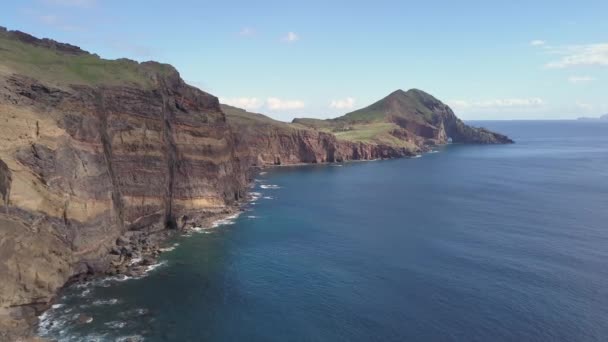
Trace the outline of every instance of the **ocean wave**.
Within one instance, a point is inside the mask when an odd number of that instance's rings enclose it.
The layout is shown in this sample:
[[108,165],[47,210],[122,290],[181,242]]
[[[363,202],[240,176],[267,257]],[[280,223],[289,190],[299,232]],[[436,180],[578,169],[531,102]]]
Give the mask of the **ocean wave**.
[[114,305],[120,302],[118,301],[120,300],[113,298],[105,300],[103,300],[101,299],[93,301],[92,304],[97,306],[104,305]]
[[250,192],[249,195],[249,200],[250,202],[254,202],[259,199],[262,195],[260,192]]
[[144,340],[143,336],[139,335],[132,335],[128,336],[124,336],[120,337],[115,340],[117,342],[139,342],[144,341]]
[[419,154],[411,157],[409,158],[420,158],[423,156]]
[[137,258],[132,258],[129,263],[129,266],[137,265],[137,264],[141,263],[143,259],[140,257],[135,257]]
[[263,199],[266,199],[271,200],[275,198],[271,196],[270,196],[264,196]]
[[230,225],[234,224],[236,219],[238,218],[241,213],[242,212],[238,212],[234,214],[222,219],[216,221],[212,223],[212,228],[216,228],[223,225]]
[[427,153],[438,153],[441,151],[436,150],[432,150]]
[[80,297],[86,297],[91,293],[91,289],[89,288],[87,288],[78,295]]
[[268,173],[266,172],[260,172],[259,175],[265,175]]
[[104,325],[112,329],[120,329],[124,328],[127,324],[127,322],[121,321],[111,321],[109,322],[105,322]]
[[141,278],[148,274],[150,272],[162,266],[166,265],[167,262],[166,261],[162,261],[155,264],[150,265],[146,266],[145,270],[143,275],[137,278]]
[[177,247],[179,246],[179,243],[175,243],[171,245],[172,246],[161,248],[158,250],[161,252],[167,252],[172,251]]
[[280,189],[281,187],[277,185],[271,184],[264,184],[260,185],[260,188],[265,189]]
[[254,215],[250,215],[246,217],[250,219],[255,219],[259,217]]

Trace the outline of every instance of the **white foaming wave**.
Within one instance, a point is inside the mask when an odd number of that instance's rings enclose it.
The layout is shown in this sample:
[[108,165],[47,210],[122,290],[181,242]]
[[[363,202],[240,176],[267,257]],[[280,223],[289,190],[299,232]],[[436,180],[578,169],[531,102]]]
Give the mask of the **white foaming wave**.
[[260,172],[259,175],[263,175],[267,174],[267,172]]
[[139,342],[144,341],[144,340],[143,336],[139,335],[132,335],[128,336],[124,336],[120,337],[115,340],[117,342]]
[[142,262],[142,258],[141,257],[138,257],[131,259],[129,263],[130,266],[138,264]]
[[281,187],[277,185],[271,184],[263,184],[259,186],[263,189],[280,189]]
[[211,227],[214,228],[216,228],[223,225],[231,225],[235,223],[235,220],[241,213],[242,212],[238,212],[234,214],[222,219],[218,220],[214,222],[213,223]]
[[266,199],[271,200],[275,198],[271,196],[270,196],[264,196],[263,199]]
[[441,151],[436,150],[432,150],[427,153],[438,153]]
[[92,302],[92,304],[97,306],[104,305],[114,305],[120,302],[119,301],[119,300],[115,298],[110,298],[112,299],[102,300],[96,300]]
[[80,297],[86,297],[91,293],[91,289],[89,288],[87,288],[78,295]]
[[419,154],[419,155],[412,156],[411,158],[420,158],[423,156]]
[[112,329],[119,329],[124,328],[127,324],[126,322],[122,321],[110,321],[103,324]]
[[331,164],[331,166],[336,167],[341,167],[344,165],[338,164]]
[[254,202],[259,199],[262,195],[260,192],[250,192],[249,195],[249,200],[250,202]]
[[54,304],[50,307],[53,309],[58,309],[64,306],[66,304]]
[[162,261],[155,264],[150,265],[146,266],[145,270],[143,275],[137,278],[141,278],[146,275],[150,272],[162,266],[166,265],[167,262],[166,261]]
[[162,248],[159,249],[160,252],[167,252],[172,251],[177,247],[179,246],[179,243],[174,243],[174,244],[168,247]]
[[250,219],[255,219],[259,217],[254,215],[250,215],[246,217]]

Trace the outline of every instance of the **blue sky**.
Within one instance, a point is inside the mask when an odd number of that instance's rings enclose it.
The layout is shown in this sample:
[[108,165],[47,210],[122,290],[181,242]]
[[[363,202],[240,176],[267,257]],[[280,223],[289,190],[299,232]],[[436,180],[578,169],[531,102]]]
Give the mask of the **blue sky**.
[[0,25],[74,44],[107,58],[126,57],[141,61],[153,59],[174,65],[186,81],[219,97],[224,101],[283,120],[304,116],[325,118],[336,116],[367,105],[398,89],[420,88],[449,104],[463,119],[555,119],[594,116],[608,112],[608,1],[340,1],[207,1],[3,0]]

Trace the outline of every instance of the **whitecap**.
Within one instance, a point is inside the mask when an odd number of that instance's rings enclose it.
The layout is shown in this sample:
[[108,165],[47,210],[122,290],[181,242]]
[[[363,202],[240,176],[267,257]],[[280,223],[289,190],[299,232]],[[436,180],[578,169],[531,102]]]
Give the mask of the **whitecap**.
[[259,217],[254,215],[250,215],[246,217],[250,219],[255,219]]
[[127,324],[126,322],[122,321],[110,321],[103,324],[112,329],[119,329],[124,328]]
[[149,265],[145,268],[144,275],[166,264],[166,261],[162,261],[155,264]]
[[133,342],[139,342],[144,341],[144,340],[143,336],[139,335],[131,335],[129,336],[124,336],[120,337],[115,340],[117,342],[128,342],[126,341]]
[[92,302],[92,304],[97,306],[102,305],[114,305],[118,303],[119,301],[118,299],[112,298],[113,299],[101,300],[96,300]]
[[179,243],[174,243],[174,244],[168,247],[162,248],[159,249],[159,251],[163,252],[167,252],[172,251],[177,247],[179,246]]
[[142,262],[142,258],[140,257],[135,257],[137,258],[132,258],[129,263],[130,266],[138,264]]
[[241,213],[242,212],[238,212],[234,214],[222,219],[216,220],[218,221],[213,222],[212,227],[212,228],[216,228],[223,225],[230,225],[235,223],[235,221],[234,221]]
[[423,156],[421,155],[416,155],[414,156],[410,157],[412,158],[420,158]]
[[54,304],[50,307],[53,309],[58,309],[64,306],[66,304]]
[[260,192],[250,192],[249,195],[249,201],[252,202],[253,202],[259,199],[262,195]]
[[267,174],[267,172],[260,172],[259,175],[263,175]]
[[79,294],[78,296],[82,297],[86,297],[87,296],[91,293],[91,289],[89,288],[86,289]]
[[263,199],[267,199],[270,200],[275,199],[271,196],[264,196]]
[[281,188],[281,187],[277,185],[271,184],[265,185],[267,184],[263,184],[259,186],[263,189],[277,189]]

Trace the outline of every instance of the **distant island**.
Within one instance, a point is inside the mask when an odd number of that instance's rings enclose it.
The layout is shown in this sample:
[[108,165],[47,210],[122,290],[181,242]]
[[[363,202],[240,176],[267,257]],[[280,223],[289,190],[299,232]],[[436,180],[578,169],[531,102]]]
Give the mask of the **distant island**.
[[576,120],[585,121],[608,121],[608,114],[605,114],[598,117],[580,117]]

